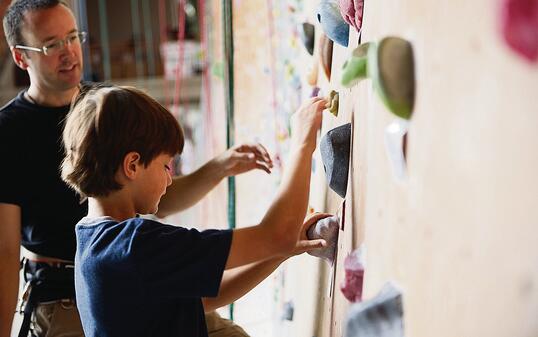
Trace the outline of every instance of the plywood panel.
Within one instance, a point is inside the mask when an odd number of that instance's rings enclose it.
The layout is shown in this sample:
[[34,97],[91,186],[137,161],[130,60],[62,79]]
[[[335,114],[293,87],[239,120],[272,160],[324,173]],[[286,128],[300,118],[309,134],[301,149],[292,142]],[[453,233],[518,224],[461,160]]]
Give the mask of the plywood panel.
[[357,102],[357,119],[367,123],[367,188],[365,198],[365,239],[368,249],[366,281],[366,296],[372,296],[388,278],[396,280],[404,289],[405,322],[407,336],[534,336],[538,334],[538,324],[535,319],[538,312],[537,268],[538,256],[534,243],[538,235],[536,206],[538,181],[533,174],[538,167],[538,157],[534,148],[538,142],[538,135],[533,131],[538,123],[537,109],[538,69],[516,57],[503,45],[498,33],[498,3],[489,1],[457,2],[403,1],[367,2],[365,20],[365,41],[396,33],[412,41],[415,49],[417,76],[417,101],[409,135],[409,180],[400,185],[393,181],[383,146],[383,129],[393,119],[376,97],[365,93],[366,102]]

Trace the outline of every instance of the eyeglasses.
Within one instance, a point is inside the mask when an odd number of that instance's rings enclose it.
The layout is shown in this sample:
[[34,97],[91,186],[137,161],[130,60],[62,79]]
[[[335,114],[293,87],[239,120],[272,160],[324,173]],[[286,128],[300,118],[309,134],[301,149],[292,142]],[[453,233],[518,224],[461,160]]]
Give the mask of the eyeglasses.
[[53,41],[40,48],[21,45],[17,45],[13,48],[28,50],[32,51],[41,52],[45,55],[50,56],[54,55],[63,50],[64,46],[69,45],[76,43],[80,44],[85,42],[87,39],[87,32],[77,32],[68,35],[65,39]]

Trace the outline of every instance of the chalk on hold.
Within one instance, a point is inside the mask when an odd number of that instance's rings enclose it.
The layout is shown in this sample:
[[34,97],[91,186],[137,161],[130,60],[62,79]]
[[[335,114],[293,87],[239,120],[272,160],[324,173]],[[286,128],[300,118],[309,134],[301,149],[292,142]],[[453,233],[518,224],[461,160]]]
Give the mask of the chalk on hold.
[[336,216],[332,216],[321,219],[314,224],[307,230],[307,236],[309,240],[319,239],[323,239],[327,242],[327,247],[312,250],[307,253],[309,254],[324,259],[332,266],[334,262],[339,231],[339,218]]
[[385,284],[379,294],[375,297],[369,300],[354,304],[351,306],[347,314],[344,337],[404,337],[402,295],[400,290],[393,284],[389,282]]
[[391,112],[400,117],[406,119],[410,118],[413,110],[415,93],[414,59],[413,50],[411,44],[406,40],[396,37],[387,37],[376,43],[372,42],[361,45],[354,50],[350,59],[344,63],[344,67],[341,79],[341,84],[347,87],[350,87],[359,81],[366,78],[371,78],[377,93],[386,106]]
[[352,26],[360,33],[361,31],[363,16],[364,0],[338,0],[340,12],[344,21]]
[[328,80],[330,80],[331,74],[332,61],[333,47],[333,41],[328,38],[325,34],[322,34],[320,41],[320,60],[325,74]]
[[317,17],[325,33],[333,41],[345,47],[348,47],[349,33],[349,26],[342,17],[337,0],[322,0],[319,5],[318,10]]
[[339,93],[332,89],[327,98],[327,103],[325,107],[327,109],[335,116],[338,116],[339,100]]
[[312,23],[305,22],[301,24],[300,35],[300,37],[307,51],[310,55],[313,55],[314,51],[315,33],[315,27]]
[[343,198],[345,197],[347,189],[350,151],[351,129],[351,123],[347,123],[331,130],[320,140],[320,151],[328,183],[330,188]]
[[365,250],[364,246],[361,246],[352,252],[345,258],[344,263],[345,277],[340,286],[340,289],[345,298],[352,302],[358,302],[362,300],[362,295],[364,272],[364,258]]

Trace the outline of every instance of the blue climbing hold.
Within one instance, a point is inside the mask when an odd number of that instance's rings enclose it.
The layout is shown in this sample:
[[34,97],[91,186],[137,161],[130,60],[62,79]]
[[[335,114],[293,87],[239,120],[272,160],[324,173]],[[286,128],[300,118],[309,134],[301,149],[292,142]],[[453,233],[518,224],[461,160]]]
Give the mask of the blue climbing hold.
[[345,47],[349,46],[348,45],[349,35],[349,25],[345,22],[340,13],[338,2],[335,0],[322,0],[319,5],[317,17],[324,31],[329,38],[333,41]]

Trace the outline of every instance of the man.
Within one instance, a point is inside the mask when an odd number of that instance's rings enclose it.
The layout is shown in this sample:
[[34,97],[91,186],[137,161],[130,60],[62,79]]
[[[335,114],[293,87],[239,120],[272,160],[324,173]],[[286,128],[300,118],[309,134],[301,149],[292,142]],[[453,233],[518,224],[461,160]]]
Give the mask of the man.
[[[50,0],[16,0],[9,6],[4,18],[4,29],[14,62],[29,74],[30,86],[0,110],[0,157],[4,163],[0,168],[0,284],[0,337],[9,337],[18,291],[21,248],[24,259],[24,274],[27,279],[23,294],[26,312],[24,326],[28,327],[32,313],[33,333],[37,336],[83,336],[74,298],[73,273],[73,259],[75,251],[74,226],[87,211],[87,203],[82,201],[60,180],[59,167],[63,153],[60,142],[64,119],[69,109],[70,102],[79,90],[83,64],[81,46],[86,38],[85,33],[79,31],[73,13],[63,2]],[[266,151],[260,144],[236,146],[212,160],[190,175],[176,178],[160,205],[160,217],[186,208],[196,203],[226,176],[239,174],[256,168],[269,172],[272,164]],[[244,336],[242,329],[214,315],[208,320],[222,336],[229,330],[235,336]],[[260,270],[260,281],[279,264]],[[180,193],[187,190],[191,193]]]

